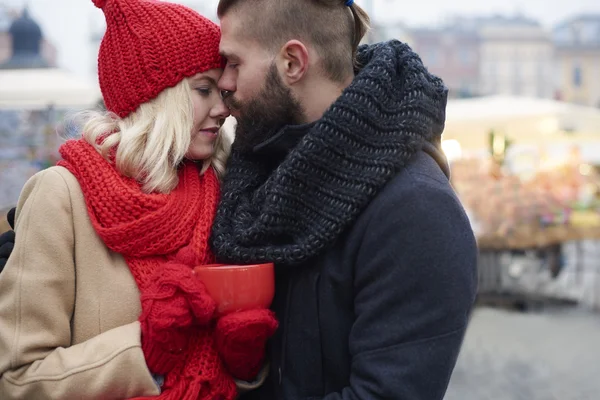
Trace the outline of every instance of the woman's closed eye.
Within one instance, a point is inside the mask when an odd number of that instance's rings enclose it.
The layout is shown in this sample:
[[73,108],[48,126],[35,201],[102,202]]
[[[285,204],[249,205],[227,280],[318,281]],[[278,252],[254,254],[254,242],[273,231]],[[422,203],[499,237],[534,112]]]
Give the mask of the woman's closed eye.
[[211,96],[209,95],[212,93],[212,89],[208,87],[202,87],[194,89],[202,96],[205,97]]

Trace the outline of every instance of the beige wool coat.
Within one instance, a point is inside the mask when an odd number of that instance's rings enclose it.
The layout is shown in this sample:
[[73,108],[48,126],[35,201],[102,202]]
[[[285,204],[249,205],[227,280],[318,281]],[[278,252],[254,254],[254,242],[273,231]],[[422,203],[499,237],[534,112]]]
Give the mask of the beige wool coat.
[[[25,185],[17,206],[15,247],[0,278],[0,400],[71,399],[124,399],[140,396],[155,396],[161,393],[147,367],[142,350],[140,325],[137,320],[141,310],[138,288],[123,257],[109,250],[96,233],[89,219],[84,198],[77,179],[63,167],[52,167],[36,174]],[[258,386],[265,378],[261,377],[251,384],[238,381],[238,388],[242,391]]]

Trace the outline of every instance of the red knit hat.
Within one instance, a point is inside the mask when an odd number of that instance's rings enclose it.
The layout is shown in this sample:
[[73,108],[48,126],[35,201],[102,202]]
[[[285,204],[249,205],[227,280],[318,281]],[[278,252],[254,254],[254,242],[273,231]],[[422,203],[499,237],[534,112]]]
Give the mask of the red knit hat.
[[97,7],[102,9],[105,15],[107,28],[101,43],[98,58],[99,83],[107,110],[111,111],[123,118],[138,108],[139,105],[153,99],[166,88],[175,86],[183,79],[208,70],[223,67],[223,61],[219,54],[220,29],[216,24],[192,10],[181,5],[157,0],[92,0]]

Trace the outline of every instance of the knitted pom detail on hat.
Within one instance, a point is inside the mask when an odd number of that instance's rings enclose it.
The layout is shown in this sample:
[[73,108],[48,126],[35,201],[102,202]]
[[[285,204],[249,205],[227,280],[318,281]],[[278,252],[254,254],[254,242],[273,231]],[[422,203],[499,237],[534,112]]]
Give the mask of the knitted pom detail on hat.
[[92,1],[97,8],[103,9],[105,6],[108,0],[92,0]]

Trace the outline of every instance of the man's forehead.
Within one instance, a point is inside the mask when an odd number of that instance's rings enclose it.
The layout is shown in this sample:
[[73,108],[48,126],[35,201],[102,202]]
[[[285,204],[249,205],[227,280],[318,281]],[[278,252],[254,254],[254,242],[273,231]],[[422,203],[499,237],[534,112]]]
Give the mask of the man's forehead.
[[241,22],[238,16],[236,14],[238,13],[228,13],[220,18],[220,27],[222,36],[226,36],[226,37],[234,35],[238,29],[235,28],[240,26]]
[[229,14],[221,18],[221,30],[220,51],[221,55],[226,57],[234,54],[236,46],[237,35],[235,34],[235,30],[234,28],[235,24],[231,24],[231,19]]
[[226,58],[240,58],[240,57],[255,53],[261,53],[262,47],[255,41],[245,37],[235,36],[229,36],[222,35],[219,47],[220,55]]
[[220,54],[226,58],[246,58],[254,55],[258,55],[262,56],[267,49],[258,41],[253,38],[251,31],[251,27],[244,28],[243,17],[239,17],[237,12],[233,12],[225,15],[220,19],[221,26]]
[[239,47],[234,40],[229,40],[226,38],[222,37],[220,42],[219,49],[220,55],[226,58],[230,58],[235,56],[238,55],[239,49]]

